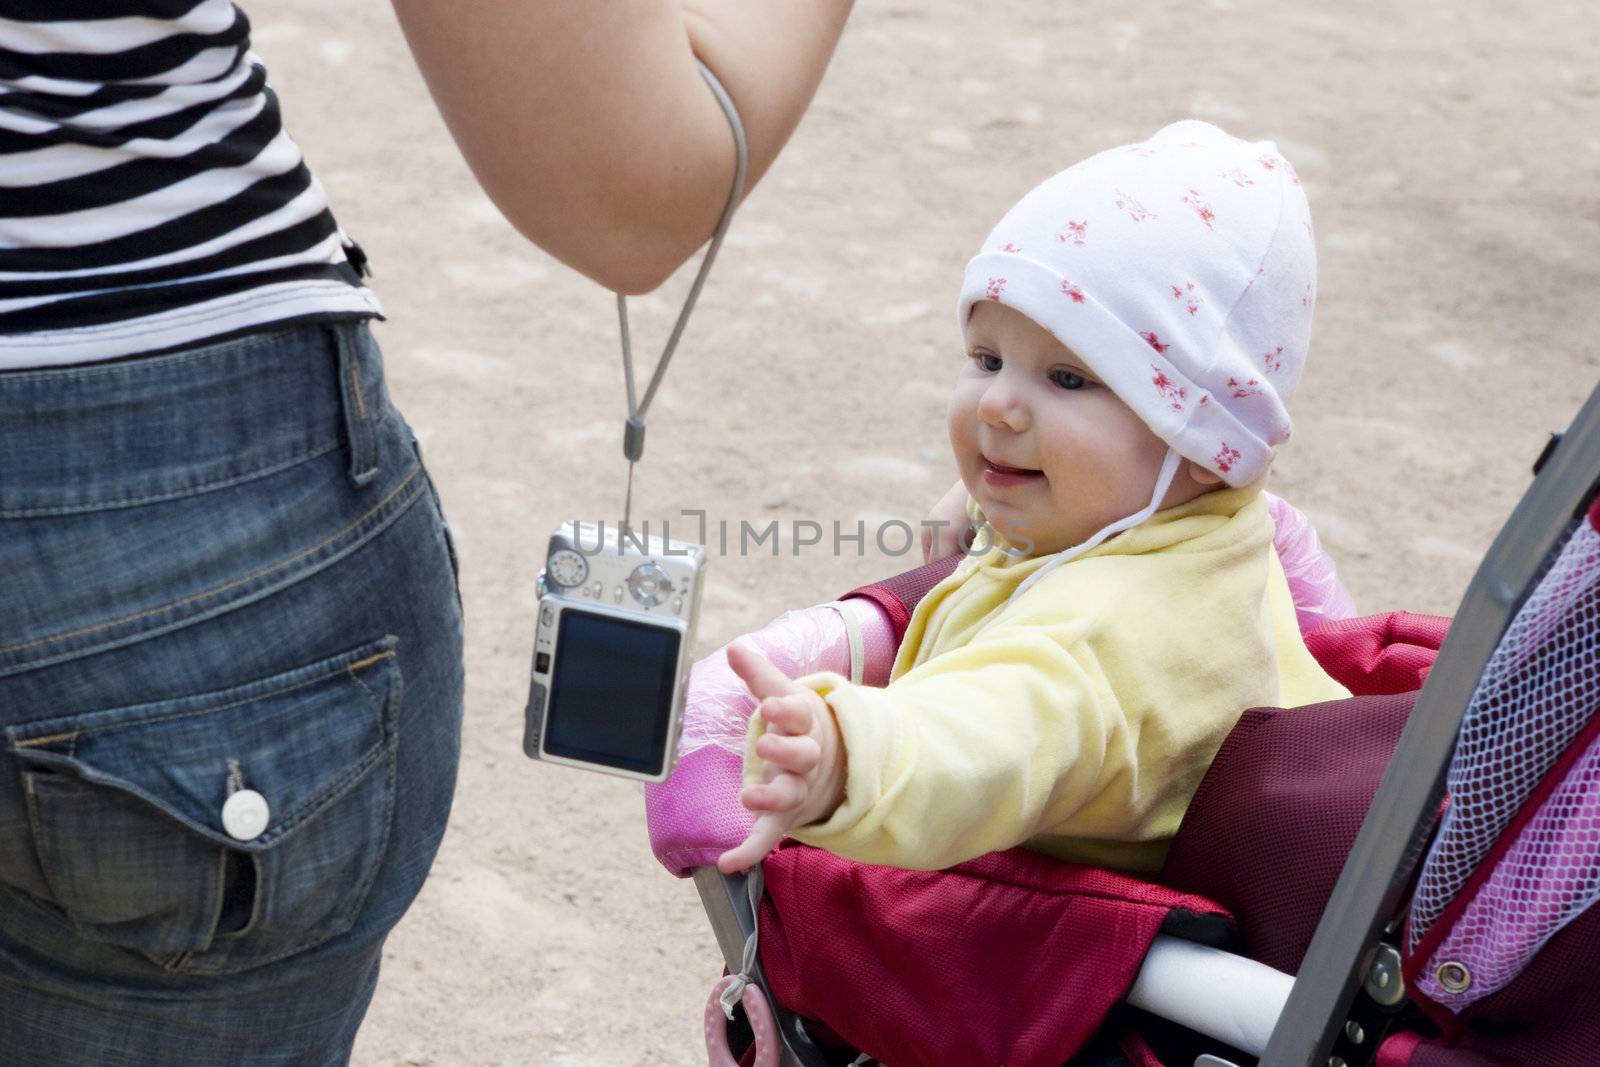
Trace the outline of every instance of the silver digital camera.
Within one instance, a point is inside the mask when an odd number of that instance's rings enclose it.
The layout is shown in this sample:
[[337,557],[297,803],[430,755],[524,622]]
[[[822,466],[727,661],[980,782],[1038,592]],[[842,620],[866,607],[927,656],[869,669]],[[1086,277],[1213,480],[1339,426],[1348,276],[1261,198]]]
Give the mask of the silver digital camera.
[[705,556],[700,546],[606,525],[571,522],[550,536],[545,566],[538,578],[538,619],[523,748],[529,757],[654,782],[666,779],[674,764],[681,725],[687,673],[702,591]]

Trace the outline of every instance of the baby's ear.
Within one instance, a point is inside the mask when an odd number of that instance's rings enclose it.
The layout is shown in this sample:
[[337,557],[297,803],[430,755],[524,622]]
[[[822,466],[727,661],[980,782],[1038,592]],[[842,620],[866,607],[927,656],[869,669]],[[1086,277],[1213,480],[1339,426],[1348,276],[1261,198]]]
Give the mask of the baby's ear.
[[1185,458],[1184,465],[1190,478],[1197,484],[1208,487],[1220,486],[1224,480],[1220,475],[1203,466]]

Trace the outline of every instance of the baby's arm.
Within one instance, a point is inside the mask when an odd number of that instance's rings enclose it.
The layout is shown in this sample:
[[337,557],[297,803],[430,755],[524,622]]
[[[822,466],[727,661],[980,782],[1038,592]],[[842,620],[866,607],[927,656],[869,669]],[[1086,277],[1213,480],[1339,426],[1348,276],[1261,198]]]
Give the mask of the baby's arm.
[[755,753],[763,762],[763,783],[745,786],[740,795],[741,804],[758,815],[747,839],[718,858],[718,868],[726,874],[745,869],[760,861],[793,828],[827,819],[841,802],[844,786],[844,751],[832,711],[814,690],[792,681],[750,648],[736,643],[727,649],[728,663],[760,702],[756,710],[767,728],[755,742]]
[[[1024,842],[1039,832],[1069,830],[1092,801],[1095,833],[1125,840],[1147,837],[1146,804],[1164,791],[1134,770],[1138,739],[1093,655],[1075,656],[1073,644],[1034,627],[1014,628],[934,658],[884,690],[854,685],[836,675],[813,675],[799,683],[767,678],[762,692],[784,700],[777,719],[788,738],[759,737],[754,754],[767,763],[761,773],[777,787],[750,786],[740,801],[763,812],[764,824],[718,865],[727,872],[760,860],[787,833],[852,860],[920,869],[936,869]],[[1114,782],[1138,782],[1139,797],[1122,796]],[[777,744],[803,732],[810,744]],[[769,751],[788,763],[774,768]]]
[[1332,559],[1323,551],[1316,531],[1308,518],[1291,504],[1271,493],[1264,493],[1274,525],[1274,544],[1295,604],[1299,626],[1303,632],[1323,623],[1352,617],[1357,614],[1353,600],[1341,582]]

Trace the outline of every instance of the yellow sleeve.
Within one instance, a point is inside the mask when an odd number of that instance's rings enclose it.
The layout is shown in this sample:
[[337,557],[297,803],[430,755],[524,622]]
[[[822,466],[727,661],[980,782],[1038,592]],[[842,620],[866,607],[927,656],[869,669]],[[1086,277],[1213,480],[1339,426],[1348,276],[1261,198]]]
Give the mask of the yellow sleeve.
[[833,710],[843,738],[847,762],[845,800],[829,820],[794,832],[796,838],[857,861],[934,870],[1025,842],[1040,831],[1065,828],[1089,808],[1100,833],[1137,835],[1137,814],[1096,802],[1109,780],[1132,772],[1137,745],[1108,681],[1088,649],[1045,627],[1007,626],[930,660],[883,690],[853,685],[836,674],[814,675],[798,680],[821,694]]

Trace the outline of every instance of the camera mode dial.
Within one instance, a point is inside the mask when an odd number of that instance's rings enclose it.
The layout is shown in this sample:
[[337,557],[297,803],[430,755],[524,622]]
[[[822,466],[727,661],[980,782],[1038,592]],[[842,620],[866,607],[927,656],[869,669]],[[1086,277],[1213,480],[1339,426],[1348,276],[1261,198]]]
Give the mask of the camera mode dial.
[[631,595],[638,603],[647,608],[657,606],[666,600],[673,590],[672,582],[669,576],[660,566],[653,562],[645,562],[634,569],[627,579],[627,586]]
[[546,565],[546,572],[552,584],[560,588],[573,588],[583,583],[587,578],[589,571],[587,560],[579,553],[570,549],[562,549],[549,556]]

